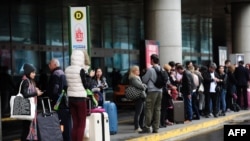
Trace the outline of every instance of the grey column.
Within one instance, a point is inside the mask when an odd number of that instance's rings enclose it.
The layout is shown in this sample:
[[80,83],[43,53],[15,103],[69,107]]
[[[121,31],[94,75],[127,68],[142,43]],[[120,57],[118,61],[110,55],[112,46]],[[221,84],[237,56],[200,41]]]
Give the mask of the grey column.
[[236,3],[231,3],[232,24],[232,53],[240,53],[244,54],[244,61],[245,63],[249,63],[250,61],[250,19],[250,2],[234,2]]
[[181,22],[181,0],[144,0],[145,8],[145,39],[148,40],[155,40],[159,41],[160,45],[159,52],[160,58],[160,62],[162,65],[169,62],[169,61],[173,61],[182,63],[182,43]]

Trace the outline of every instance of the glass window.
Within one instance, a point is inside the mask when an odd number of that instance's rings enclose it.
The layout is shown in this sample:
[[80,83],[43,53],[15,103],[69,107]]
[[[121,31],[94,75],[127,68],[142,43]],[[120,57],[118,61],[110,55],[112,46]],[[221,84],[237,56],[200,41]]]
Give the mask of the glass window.
[[16,50],[15,52],[14,50],[13,59],[14,65],[13,69],[14,75],[21,75],[23,72],[23,66],[25,63],[29,63],[35,66],[37,70],[39,67],[40,69],[40,65],[39,62],[41,62],[37,60],[39,60],[39,53],[34,51],[20,50]]
[[213,53],[212,50],[212,36],[211,38],[212,30],[212,26],[211,19],[209,18],[204,18],[200,16],[195,15],[183,14],[182,17],[182,41],[183,49],[182,47],[183,55],[183,60],[184,62],[188,60],[198,63],[198,64],[206,60],[203,60],[208,58],[204,58],[201,56],[211,56],[211,58]]
[[3,67],[7,67],[9,69],[9,73],[11,73],[11,54],[10,50],[4,49],[0,49],[0,66]]
[[0,18],[1,16],[0,25],[0,42],[8,42],[10,40],[10,36],[8,35],[10,35],[9,20],[10,22],[9,16],[9,12],[8,14],[9,9],[8,5],[5,3],[1,3],[0,8]]

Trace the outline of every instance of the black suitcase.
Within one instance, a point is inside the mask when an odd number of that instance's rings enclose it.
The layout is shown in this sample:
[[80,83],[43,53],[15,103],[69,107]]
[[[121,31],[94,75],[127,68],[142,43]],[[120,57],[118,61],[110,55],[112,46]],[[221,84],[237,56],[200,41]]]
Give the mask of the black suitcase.
[[[41,100],[42,109],[42,112],[37,115],[38,130],[40,134],[40,140],[43,141],[63,141],[62,130],[61,132],[60,122],[58,116],[56,112],[51,110],[50,99],[46,97],[39,99]],[[45,108],[44,99],[47,99],[47,106],[45,107],[49,107],[47,109]]]
[[173,101],[174,109],[173,108],[174,114],[174,122],[177,123],[184,123],[185,119],[184,110],[184,101]]

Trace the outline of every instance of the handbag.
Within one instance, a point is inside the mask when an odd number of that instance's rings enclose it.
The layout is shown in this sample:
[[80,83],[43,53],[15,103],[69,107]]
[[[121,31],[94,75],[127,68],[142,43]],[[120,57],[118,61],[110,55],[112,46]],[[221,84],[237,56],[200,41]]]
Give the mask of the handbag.
[[64,102],[64,106],[68,107],[69,106],[68,103],[68,98],[65,91],[63,89],[62,92],[57,100],[56,104],[54,105],[53,109],[57,111],[58,109],[59,111],[59,107],[62,101]]
[[28,98],[24,98],[22,94],[21,93],[21,86],[23,82],[23,80],[20,84],[18,94],[14,96],[11,96],[10,103],[10,118],[12,118],[22,120],[33,120],[35,117],[36,107],[35,98],[33,97]]
[[203,93],[204,91],[204,87],[203,83],[201,83],[198,90],[199,93]]
[[135,100],[141,97],[141,95],[142,91],[139,89],[133,86],[128,86],[125,90],[125,96],[126,98],[131,100]]

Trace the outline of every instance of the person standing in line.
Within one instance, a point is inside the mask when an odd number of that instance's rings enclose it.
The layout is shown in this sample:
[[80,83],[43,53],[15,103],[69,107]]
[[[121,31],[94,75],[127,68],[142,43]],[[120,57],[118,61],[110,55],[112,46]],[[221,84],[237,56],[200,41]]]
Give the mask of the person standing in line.
[[[24,74],[22,78],[23,81],[21,85],[21,92],[25,98],[34,97],[35,99],[36,104],[37,102],[37,96],[40,96],[44,93],[38,88],[37,87],[35,81],[36,70],[35,67],[30,64],[26,63],[23,68],[24,70]],[[38,140],[39,138],[39,134],[37,129],[37,125],[36,118],[31,121],[29,120],[24,120],[23,123],[21,137],[21,141],[34,140]],[[31,131],[32,129],[32,133]]]
[[[84,87],[82,79],[80,75],[83,68],[85,72],[88,72],[89,67],[90,63],[89,57],[86,51],[87,50],[80,50],[76,49],[72,51],[71,58],[71,65],[69,66],[65,69],[66,79],[68,83],[67,96],[68,94],[69,102],[69,106],[72,117],[73,126],[72,131],[72,141],[83,141],[86,124],[87,110],[87,95],[86,88]],[[90,71],[91,76],[94,76],[94,71]]]
[[[226,112],[230,112],[231,110],[230,111],[232,104],[232,98],[230,94],[229,93],[230,90],[227,89],[226,94]],[[229,68],[231,65],[231,61],[232,60],[229,59],[225,60],[224,65],[224,72],[228,75],[229,72],[230,74],[229,69]]]
[[228,69],[231,64],[231,60],[227,59],[226,61],[225,59],[224,65],[224,69],[225,73],[228,73]]
[[[48,85],[46,91],[47,96],[50,98],[51,102],[51,107],[54,107],[59,97],[63,90],[66,91],[67,91],[67,84],[66,77],[64,72],[60,67],[60,63],[58,59],[54,58],[49,62],[49,68],[51,73],[49,79]],[[69,109],[66,103],[65,98],[63,98],[59,106],[59,109],[56,111],[61,122],[60,124],[63,125],[63,137],[64,141],[71,141],[71,116],[69,110]]]
[[[210,113],[212,112],[214,117],[218,117],[218,103],[219,91],[220,91],[217,86],[217,83],[220,81],[218,73],[215,71],[217,67],[218,66],[214,63],[210,63],[212,64],[209,64],[208,71],[203,74],[204,81],[204,85],[205,103],[205,117],[208,118],[210,117]],[[210,110],[211,106],[212,103],[212,111]]]
[[[206,73],[208,69],[207,70],[207,66],[202,66],[204,65],[200,66],[199,70],[196,70],[197,73],[198,71],[200,78],[200,82],[201,82],[198,90],[199,98],[199,112],[201,116],[204,116],[205,98],[204,91],[204,81],[203,77],[204,73]],[[202,87],[202,89],[199,88]]]
[[226,101],[227,85],[227,79],[228,79],[227,75],[224,70],[224,67],[225,66],[221,65],[218,67],[219,81],[217,85],[219,85],[220,89],[219,95],[218,106],[219,112],[220,110],[222,111],[218,114],[221,116],[225,116],[226,110]]
[[169,77],[169,80],[167,84],[167,87],[163,87],[162,97],[161,106],[161,115],[160,124],[160,128],[167,127],[167,125],[173,125],[173,97],[174,97],[171,92],[176,91],[177,87],[172,84],[174,75],[173,77],[169,76],[171,75],[171,69],[172,69],[170,65],[168,64],[164,64],[163,68],[167,73]]
[[97,105],[102,106],[103,106],[103,102],[104,102],[106,97],[105,93],[105,89],[107,89],[109,87],[105,76],[103,76],[103,73],[101,68],[96,68],[95,70],[95,74],[93,78],[93,82],[94,88],[91,90],[95,93],[96,91],[99,95],[100,97],[101,95],[101,100],[99,100],[99,104]]
[[181,74],[182,74],[181,84],[182,84],[181,90],[180,90],[182,94],[184,101],[185,115],[186,115],[185,118],[185,122],[187,123],[192,121],[193,117],[192,100],[192,95],[194,87],[194,84],[192,75],[190,71],[183,69],[185,68],[181,65],[178,65],[176,68],[177,72]]
[[140,71],[139,67],[135,65],[130,68],[129,77],[129,85],[131,85],[141,90],[141,97],[135,100],[135,109],[134,122],[134,126],[135,132],[139,132],[143,130],[140,129],[143,128],[144,124],[144,117],[143,113],[145,100],[146,96],[145,89],[146,91],[147,85],[143,83],[142,82],[140,76]]
[[[250,80],[249,78],[249,74],[247,68],[244,67],[243,64],[244,66],[244,62],[243,60],[238,62],[238,68],[237,66],[234,73],[235,75],[235,77],[237,81],[236,90],[237,90],[237,94],[238,98],[237,99],[237,103],[242,109],[247,110],[248,110],[248,98],[247,94],[248,82]],[[243,96],[243,101],[241,101],[241,100]]]
[[228,74],[227,85],[227,94],[226,98],[227,96],[226,100],[227,112],[232,111],[230,110],[234,110],[233,106],[233,102],[234,103],[232,99],[233,99],[233,94],[236,94],[236,87],[237,81],[234,74],[235,70],[235,66],[234,65],[230,65],[229,67],[228,65],[228,71],[227,76]]
[[[161,68],[159,64],[159,56],[156,54],[152,54],[150,57],[151,62],[150,62],[153,67],[148,68],[146,72],[142,77],[142,82],[146,84],[147,84],[147,93],[145,111],[145,126],[141,132],[138,133],[149,133],[151,132],[150,128],[152,124],[153,133],[158,133],[158,131],[160,124],[160,114],[161,106],[162,92],[162,88],[157,88],[154,84],[155,80],[156,82],[157,75],[155,69],[160,70]],[[167,85],[167,81],[168,77],[165,77],[166,87]]]
[[192,94],[192,103],[193,115],[194,115],[193,119],[199,120],[200,118],[200,114],[198,105],[199,101],[199,96],[198,89],[201,83],[202,79],[200,74],[199,71],[196,71],[194,66],[191,66],[190,65],[189,70],[191,73],[193,78],[194,84],[194,86]]

